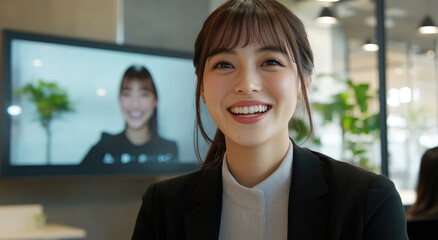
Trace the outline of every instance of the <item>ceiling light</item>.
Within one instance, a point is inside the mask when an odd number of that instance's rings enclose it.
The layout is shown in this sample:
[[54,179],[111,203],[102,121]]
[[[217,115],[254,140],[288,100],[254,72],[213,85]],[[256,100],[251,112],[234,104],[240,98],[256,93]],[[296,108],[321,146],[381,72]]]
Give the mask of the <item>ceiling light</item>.
[[39,59],[34,59],[32,62],[33,66],[37,67],[41,67],[43,64],[43,62]]
[[422,34],[437,34],[438,32],[438,28],[435,24],[431,17],[428,14],[423,20],[420,25],[418,29],[418,31]]
[[387,105],[389,105],[391,107],[396,107],[400,105],[399,90],[397,89],[391,89],[388,91],[387,98]]
[[338,21],[330,9],[331,8],[325,7],[324,7],[319,15],[315,20],[318,23],[326,25],[333,25],[338,23]]
[[400,88],[399,92],[400,102],[403,103],[407,103],[411,102],[412,98],[412,93],[411,88],[407,87],[403,87],[401,88]]
[[363,45],[362,46],[363,50],[368,51],[369,51],[373,52],[378,51],[379,47],[377,44],[372,42],[371,39],[367,39]]
[[12,105],[7,108],[7,112],[12,116],[16,116],[20,114],[22,111],[21,107],[16,105]]
[[99,88],[96,90],[96,94],[99,96],[106,96],[107,94],[107,90],[103,88]]

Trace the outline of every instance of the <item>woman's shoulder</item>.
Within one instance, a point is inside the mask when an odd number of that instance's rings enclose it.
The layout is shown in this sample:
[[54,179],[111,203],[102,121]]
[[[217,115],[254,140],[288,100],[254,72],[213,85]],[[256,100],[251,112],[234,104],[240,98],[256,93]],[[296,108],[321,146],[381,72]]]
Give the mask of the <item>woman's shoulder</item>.
[[101,135],[101,141],[107,141],[120,140],[124,138],[124,133],[122,132],[114,134],[113,134],[106,132],[102,132]]
[[346,190],[351,189],[355,191],[359,191],[361,189],[369,191],[373,191],[378,190],[383,192],[392,193],[396,191],[393,182],[387,177],[381,174],[376,173],[343,161],[336,160],[322,153],[314,151],[308,150],[319,159],[323,172],[328,183],[330,185],[334,188],[338,188],[342,190]]
[[360,178],[374,178],[380,176],[376,173],[371,171],[352,164],[350,163],[338,160],[335,159],[322,153],[310,150],[309,151],[313,154],[320,160],[321,164],[326,171],[332,172],[341,177],[345,177],[356,176]]
[[154,183],[153,184],[159,189],[182,189],[186,190],[188,188],[192,188],[196,185],[192,184],[198,182],[201,177],[202,173],[203,175],[203,170],[196,170],[196,171],[189,173],[183,174],[179,176],[168,178],[170,179],[161,180]]
[[153,148],[159,151],[161,150],[167,152],[169,152],[173,154],[173,160],[171,160],[172,162],[177,161],[178,161],[178,147],[176,142],[169,140],[168,140],[164,138],[159,137],[155,138],[147,144],[152,148]]
[[[399,195],[393,182],[387,177],[381,174],[378,174],[348,163],[339,161],[318,152],[310,152],[319,160],[323,174],[327,184],[329,202],[345,216],[349,214],[360,216],[363,220],[363,224],[366,226],[368,234],[374,234],[379,232],[379,236],[389,236],[385,239],[406,239],[406,229],[402,229],[406,226],[405,212]],[[386,224],[390,221],[392,225],[382,230],[382,225]],[[397,238],[393,237],[397,234]]]
[[156,203],[164,204],[167,206],[171,206],[175,201],[179,201],[181,205],[184,204],[183,201],[188,201],[195,191],[198,182],[202,173],[201,171],[196,171],[191,173],[182,175],[177,177],[173,177],[169,179],[163,180],[158,181],[150,184],[147,190],[143,196],[143,200],[148,203],[148,199],[156,199]]
[[124,135],[123,137],[123,132],[115,134],[113,134],[106,132],[102,132],[99,140],[96,145],[106,145],[111,143],[123,141]]
[[210,188],[215,188],[215,184],[220,184],[220,169],[209,168],[207,169],[202,169],[189,173],[163,180],[158,181],[150,185],[148,190],[145,195],[153,193],[155,195],[161,198],[170,199],[178,198],[182,196],[192,196],[197,189],[202,189],[205,187],[202,185],[209,185]]

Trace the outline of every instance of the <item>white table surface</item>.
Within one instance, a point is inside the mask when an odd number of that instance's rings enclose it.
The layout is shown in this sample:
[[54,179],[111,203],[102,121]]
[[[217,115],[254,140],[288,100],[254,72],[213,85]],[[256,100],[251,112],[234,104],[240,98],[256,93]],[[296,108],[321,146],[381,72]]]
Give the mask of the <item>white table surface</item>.
[[45,226],[31,231],[8,233],[0,233],[0,240],[43,240],[64,239],[76,239],[85,238],[86,234],[85,230],[78,228],[61,225],[55,224],[48,224]]

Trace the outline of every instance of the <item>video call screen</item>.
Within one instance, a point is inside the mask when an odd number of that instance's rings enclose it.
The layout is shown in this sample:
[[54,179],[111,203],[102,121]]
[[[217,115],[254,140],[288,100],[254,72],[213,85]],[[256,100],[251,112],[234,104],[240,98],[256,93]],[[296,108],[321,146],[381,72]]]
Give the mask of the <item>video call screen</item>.
[[[194,100],[196,80],[191,54],[185,53],[121,46],[116,45],[9,31],[4,33],[4,47],[2,97],[2,175],[54,175],[73,174],[162,173],[183,171],[193,169],[199,163],[195,154],[193,139],[195,118],[195,104]],[[158,95],[156,107],[159,140],[140,146],[130,143],[123,133],[128,122],[122,111],[120,100],[121,82],[124,73],[129,66],[145,67],[151,75]],[[106,147],[99,147],[100,155],[93,155],[93,164],[81,167],[85,157],[101,140]],[[134,119],[142,118],[144,111],[140,109],[128,113]],[[166,150],[167,146],[171,146],[172,150]]]

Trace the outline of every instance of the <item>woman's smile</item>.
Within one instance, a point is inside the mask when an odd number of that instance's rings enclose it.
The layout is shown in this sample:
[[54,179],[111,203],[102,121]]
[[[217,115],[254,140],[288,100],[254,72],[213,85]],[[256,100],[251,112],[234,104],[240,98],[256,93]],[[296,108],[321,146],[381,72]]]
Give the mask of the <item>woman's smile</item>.
[[241,101],[235,104],[234,104],[228,108],[228,110],[234,119],[238,122],[245,124],[252,124],[257,122],[261,120],[267,113],[271,108],[271,105],[263,103],[264,102],[254,101]]
[[128,113],[130,117],[130,118],[137,119],[141,118],[144,114],[144,112],[138,111],[132,111],[128,112]]

